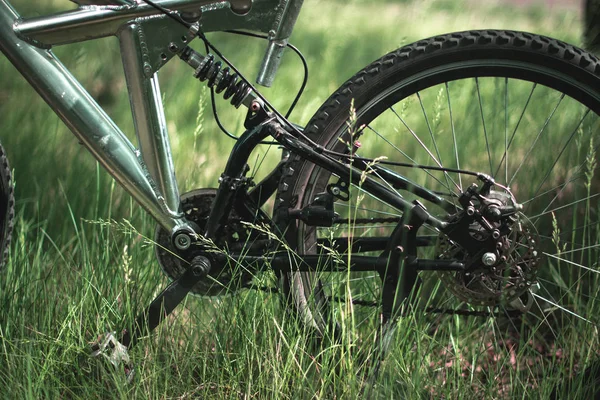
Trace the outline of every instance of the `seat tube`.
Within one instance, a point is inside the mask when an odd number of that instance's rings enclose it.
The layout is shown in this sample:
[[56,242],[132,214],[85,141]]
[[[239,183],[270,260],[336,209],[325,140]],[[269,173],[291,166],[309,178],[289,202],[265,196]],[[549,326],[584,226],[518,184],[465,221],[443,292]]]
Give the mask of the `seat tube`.
[[164,196],[167,207],[175,214],[180,214],[180,197],[175,175],[166,123],[157,74],[152,68],[148,59],[148,49],[142,24],[132,23],[124,26],[120,29],[118,35],[122,59],[129,96],[135,129],[141,154],[147,169],[159,190]]
[[284,51],[288,44],[288,40],[291,35],[302,6],[304,0],[279,0],[277,7],[277,16],[275,19],[275,23],[268,32],[268,45],[256,80],[258,84],[267,87],[271,86],[282,59]]

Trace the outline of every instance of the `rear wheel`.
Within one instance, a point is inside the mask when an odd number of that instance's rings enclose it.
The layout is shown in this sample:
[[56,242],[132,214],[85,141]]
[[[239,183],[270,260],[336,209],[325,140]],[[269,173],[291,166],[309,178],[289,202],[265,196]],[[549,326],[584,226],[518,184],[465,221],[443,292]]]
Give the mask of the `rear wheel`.
[[[514,199],[523,206],[501,236],[504,250],[466,251],[434,227],[424,225],[417,235],[424,240],[417,256],[429,259],[453,259],[466,263],[472,274],[420,272],[423,283],[419,296],[421,309],[451,309],[468,314],[487,315],[490,319],[470,318],[459,324],[455,318],[421,318],[431,336],[417,361],[425,369],[450,357],[473,375],[489,382],[491,374],[507,374],[514,378],[506,385],[513,389],[537,387],[551,370],[578,370],[600,353],[598,328],[600,301],[600,180],[597,155],[600,142],[600,62],[593,55],[556,40],[531,34],[506,31],[471,31],[434,37],[406,46],[372,63],[344,84],[320,109],[306,127],[305,134],[327,149],[369,158],[388,172],[403,176],[445,198],[455,211],[425,202],[429,212],[448,222],[465,212],[457,199],[477,178],[455,170],[481,172],[493,177],[497,183],[486,198],[501,207],[509,207]],[[350,326],[359,343],[371,343],[381,319],[382,284],[377,272],[290,272],[284,276],[284,288],[303,321],[322,333]],[[347,238],[351,242],[361,238],[390,236],[403,214],[356,185],[349,186],[349,200],[337,199],[335,209],[343,223],[327,228],[309,226],[301,221],[289,221],[286,238],[302,254],[314,254],[331,245],[327,238]],[[281,183],[278,198],[283,208],[303,208],[340,179],[329,172],[296,156]],[[367,174],[406,200],[420,199],[413,191],[401,190],[374,170]],[[463,234],[483,240],[487,233],[479,224],[472,224]],[[454,169],[438,171],[389,165],[388,161]],[[501,318],[519,311],[521,318]],[[457,328],[463,341],[455,342]]]

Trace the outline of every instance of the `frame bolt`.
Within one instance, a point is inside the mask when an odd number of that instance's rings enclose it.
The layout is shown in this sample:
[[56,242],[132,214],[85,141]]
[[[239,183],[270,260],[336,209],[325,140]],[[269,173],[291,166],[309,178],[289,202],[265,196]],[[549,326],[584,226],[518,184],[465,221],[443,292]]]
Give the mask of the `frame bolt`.
[[143,66],[144,73],[149,77],[152,76],[152,67],[149,63],[145,62]]
[[339,187],[335,186],[331,188],[331,193],[335,196],[336,196],[340,195],[341,191],[340,191]]
[[186,234],[184,233],[180,233],[182,234],[178,234],[175,238],[175,246],[180,250],[187,250],[191,245],[191,241],[190,237]]
[[483,264],[487,266],[491,266],[495,264],[497,259],[495,254],[491,252],[487,252],[482,256],[482,260]]
[[474,207],[470,206],[469,206],[466,211],[467,215],[472,216],[475,214],[475,210]]
[[500,238],[500,234],[501,235],[499,230],[497,229],[496,229],[492,232],[492,236],[495,240],[496,239]]
[[177,52],[179,49],[179,47],[173,42],[171,42],[168,47],[171,52]]
[[261,105],[258,101],[254,100],[253,102],[252,100],[250,107],[251,111],[256,112],[260,110],[261,109]]

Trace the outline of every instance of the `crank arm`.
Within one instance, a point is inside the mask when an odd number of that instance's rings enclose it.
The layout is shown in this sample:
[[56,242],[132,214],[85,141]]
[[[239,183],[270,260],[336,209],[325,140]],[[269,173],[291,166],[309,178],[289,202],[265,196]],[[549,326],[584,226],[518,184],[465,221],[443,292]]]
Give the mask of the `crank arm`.
[[197,283],[206,276],[210,269],[210,262],[204,257],[198,256],[192,262],[192,264],[180,277],[169,284],[136,319],[133,329],[125,329],[121,337],[120,342],[125,348],[130,349],[136,344],[140,337],[153,331],[162,321],[166,317],[180,304],[192,288]]

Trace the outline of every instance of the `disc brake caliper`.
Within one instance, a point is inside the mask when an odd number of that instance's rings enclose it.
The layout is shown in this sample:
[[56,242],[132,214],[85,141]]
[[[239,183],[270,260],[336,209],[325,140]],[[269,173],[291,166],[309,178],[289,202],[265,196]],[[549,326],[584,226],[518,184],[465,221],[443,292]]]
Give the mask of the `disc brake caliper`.
[[458,198],[463,210],[452,216],[440,240],[439,258],[457,258],[465,263],[465,270],[454,274],[443,273],[442,278],[451,291],[458,297],[472,304],[492,306],[502,303],[509,305],[514,309],[525,311],[532,305],[532,294],[537,286],[536,273],[539,263],[539,255],[536,249],[537,237],[535,227],[520,211],[522,207],[506,187],[499,191],[491,190],[495,183],[491,177],[480,174],[479,179],[484,182],[480,190],[474,183]]

